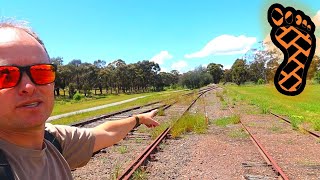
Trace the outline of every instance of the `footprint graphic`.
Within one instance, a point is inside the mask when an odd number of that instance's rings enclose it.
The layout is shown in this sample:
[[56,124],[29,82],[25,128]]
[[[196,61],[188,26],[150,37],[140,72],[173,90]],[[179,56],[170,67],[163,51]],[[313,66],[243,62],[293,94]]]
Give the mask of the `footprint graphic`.
[[274,83],[276,87],[279,92],[286,95],[293,96],[300,94],[303,90],[305,86],[307,73],[311,62],[314,55],[316,43],[316,39],[314,35],[315,27],[314,23],[311,21],[310,17],[305,15],[302,11],[289,7],[284,8],[281,4],[273,4],[268,11],[268,20],[272,28],[270,33],[271,39],[276,46],[282,51],[284,55],[284,59],[276,71],[274,79]]

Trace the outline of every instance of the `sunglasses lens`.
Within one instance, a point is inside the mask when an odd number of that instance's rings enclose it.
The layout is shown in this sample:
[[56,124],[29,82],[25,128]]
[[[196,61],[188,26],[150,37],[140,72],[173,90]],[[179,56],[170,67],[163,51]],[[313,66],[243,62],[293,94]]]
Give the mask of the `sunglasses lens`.
[[20,72],[18,68],[16,67],[12,67],[6,66],[8,67],[0,67],[0,89],[14,87],[17,83],[19,80],[20,76]]
[[33,79],[36,84],[41,85],[48,84],[54,82],[55,78],[55,67],[52,65],[34,65],[30,67],[30,73]]

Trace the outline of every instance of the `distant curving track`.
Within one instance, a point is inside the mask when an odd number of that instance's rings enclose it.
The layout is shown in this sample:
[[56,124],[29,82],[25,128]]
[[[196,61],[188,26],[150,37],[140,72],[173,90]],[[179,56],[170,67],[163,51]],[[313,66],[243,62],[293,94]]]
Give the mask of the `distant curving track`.
[[[72,172],[74,179],[88,179],[93,178],[92,174],[95,174],[95,177],[99,176],[103,179],[113,179],[119,175],[118,173],[124,169],[120,168],[124,166],[137,157],[137,153],[138,154],[143,151],[144,148],[148,146],[152,141],[151,135],[147,132],[144,131],[145,127],[144,126],[140,126],[131,131],[123,140],[114,146],[102,149],[94,155],[89,163],[84,167],[76,170]],[[163,102],[154,102],[142,106],[138,106],[115,112],[106,114],[101,116],[89,119],[79,122],[71,124],[73,126],[80,127],[84,127],[88,128],[96,126],[107,121],[117,120],[129,117],[135,114],[138,114],[148,112],[152,110],[161,108],[166,111],[170,109],[175,112],[174,114],[178,115],[182,111],[187,111],[184,105],[175,104],[178,102],[174,102],[170,104],[166,104]],[[183,95],[187,97],[182,99],[191,99],[190,95],[192,95],[195,93],[188,93]],[[206,92],[206,88],[205,90],[200,90],[198,96]],[[187,109],[190,110],[189,106]]]
[[[167,137],[171,129],[171,127],[168,127],[149,145],[145,148],[143,152],[133,161],[117,179],[124,180],[130,179],[135,171],[141,166],[146,164],[147,161],[153,153],[155,153],[157,150],[158,145]],[[181,116],[182,116],[187,113],[194,104],[201,96],[207,92],[212,90],[216,88],[216,86],[212,86],[214,87],[210,87],[200,90],[198,95],[191,103],[188,107],[182,114]]]

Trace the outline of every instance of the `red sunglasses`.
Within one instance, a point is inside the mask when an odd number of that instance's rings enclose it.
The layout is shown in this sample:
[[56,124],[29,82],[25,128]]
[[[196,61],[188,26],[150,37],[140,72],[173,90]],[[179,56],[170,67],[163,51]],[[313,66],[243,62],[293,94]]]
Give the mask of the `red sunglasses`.
[[22,77],[23,72],[27,72],[26,73],[34,84],[41,85],[49,84],[55,81],[55,79],[57,67],[55,64],[35,64],[37,65],[25,66],[0,66],[0,89],[15,87],[20,81]]

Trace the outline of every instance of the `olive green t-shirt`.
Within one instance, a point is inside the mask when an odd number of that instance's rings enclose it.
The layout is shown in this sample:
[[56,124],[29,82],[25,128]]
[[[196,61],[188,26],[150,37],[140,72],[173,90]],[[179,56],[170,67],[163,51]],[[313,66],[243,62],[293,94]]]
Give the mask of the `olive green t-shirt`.
[[62,155],[48,140],[44,140],[43,150],[37,150],[27,149],[7,142],[0,139],[0,147],[4,152],[11,167],[16,180],[72,180],[71,169],[84,166],[91,158],[95,140],[94,136],[89,129],[58,125],[54,125],[47,123],[45,128],[54,135],[62,146]]

